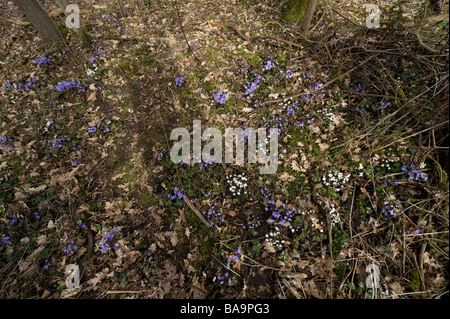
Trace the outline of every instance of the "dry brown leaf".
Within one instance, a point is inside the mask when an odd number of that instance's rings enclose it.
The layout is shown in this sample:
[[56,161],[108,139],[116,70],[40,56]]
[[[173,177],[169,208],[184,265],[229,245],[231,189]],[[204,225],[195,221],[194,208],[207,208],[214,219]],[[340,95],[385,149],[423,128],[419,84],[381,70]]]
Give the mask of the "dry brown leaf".
[[394,283],[390,284],[390,287],[392,291],[392,294],[394,298],[398,295],[399,295],[403,294],[404,290],[404,289],[399,282],[392,282]]

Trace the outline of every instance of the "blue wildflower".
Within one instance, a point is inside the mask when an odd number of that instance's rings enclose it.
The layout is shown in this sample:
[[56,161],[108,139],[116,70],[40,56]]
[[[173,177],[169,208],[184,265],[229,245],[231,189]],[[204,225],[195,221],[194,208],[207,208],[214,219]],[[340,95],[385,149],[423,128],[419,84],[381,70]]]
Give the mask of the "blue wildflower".
[[214,94],[214,98],[217,103],[221,104],[225,104],[227,98],[227,94],[226,92],[218,91],[218,92]]

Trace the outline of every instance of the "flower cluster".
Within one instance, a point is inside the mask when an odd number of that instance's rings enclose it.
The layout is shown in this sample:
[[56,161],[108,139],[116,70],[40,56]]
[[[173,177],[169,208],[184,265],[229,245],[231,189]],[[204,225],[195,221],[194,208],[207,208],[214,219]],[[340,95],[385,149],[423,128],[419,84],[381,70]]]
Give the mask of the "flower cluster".
[[10,219],[9,223],[7,224],[11,226],[12,226],[16,224],[18,222],[18,218],[15,217],[15,216],[8,213],[6,215],[7,220],[8,219]]
[[[93,54],[92,56],[88,58],[88,62],[90,62],[95,70],[88,69],[88,76],[90,76],[94,74],[98,71],[98,61],[100,57],[101,56],[106,57],[107,49],[104,49],[106,48],[100,46],[97,42],[97,40],[93,39],[92,41],[95,46],[94,46],[93,50]],[[103,42],[104,45],[107,42]]]
[[50,127],[52,129],[55,127],[51,124],[53,124],[53,119],[49,118],[51,119],[46,119],[46,123],[44,129],[47,133]]
[[74,245],[74,241],[69,239],[69,237],[67,233],[65,233],[63,238],[59,239],[66,245],[63,248],[64,253],[67,254],[68,257],[70,257],[78,250],[78,246]]
[[12,142],[12,139],[1,136],[0,137],[0,150],[7,149],[11,149],[11,146],[7,145],[8,142]]
[[222,164],[214,161],[214,158],[213,158],[209,161],[205,161],[202,159],[200,164],[199,166],[199,170],[205,169],[209,167],[214,167],[215,164],[220,165]]
[[148,254],[147,252],[147,255],[145,255],[143,261],[145,263],[149,263],[147,264],[152,265],[154,263],[154,259],[149,252]]
[[334,122],[337,120],[335,119],[339,119],[342,117],[339,115],[335,114],[331,108],[325,108],[317,111],[317,113],[322,114],[327,118],[328,118],[329,121]]
[[261,63],[263,66],[262,71],[266,71],[270,70],[279,64],[277,61],[273,62],[272,60],[277,57],[277,54],[272,55],[271,52],[268,57],[267,57],[265,61],[261,62]]
[[180,199],[184,199],[185,195],[181,192],[183,192],[183,189],[179,190],[178,187],[175,187],[174,190],[174,194],[172,195],[168,194],[168,198],[171,200]]
[[301,215],[306,216],[308,216],[314,229],[318,229],[322,234],[323,230],[323,222],[319,221],[319,220],[316,215],[316,213],[314,210],[310,209],[311,210],[306,210],[301,212]]
[[411,180],[419,181],[421,180],[426,182],[428,179],[428,178],[427,174],[424,173],[419,171],[414,164],[411,164],[408,168],[408,166],[406,163],[404,166],[403,164],[402,170],[403,172],[407,172],[408,176],[408,179]]
[[52,56],[48,57],[43,56],[45,57],[40,57],[35,59],[34,61],[39,65],[46,64],[50,64],[51,62],[51,57]]
[[79,81],[72,80],[70,81],[61,81],[56,84],[55,89],[56,91],[61,92],[65,92],[71,90],[72,88],[76,88],[78,91],[79,92],[85,92],[85,91],[87,87],[86,85],[82,85]]
[[226,281],[227,277],[229,281],[229,285],[231,282],[231,278],[228,278],[229,276],[229,272],[227,271],[223,273],[221,267],[218,267],[216,274],[217,275],[213,277],[212,281],[215,282],[216,280],[220,282],[220,284],[223,284],[225,279]]
[[[27,93],[36,87],[36,79],[32,78],[29,78],[27,82],[22,83],[22,82],[17,83],[17,84],[12,81],[8,82],[3,84],[3,88],[6,90],[12,88],[10,87],[14,88],[14,92]],[[41,82],[41,84],[44,84],[44,82]]]
[[359,166],[357,167],[358,173],[359,171],[358,175],[359,177],[363,177],[364,175],[364,167],[362,163],[359,163]]
[[343,175],[345,174],[339,171],[333,171],[335,172],[328,173],[328,175],[322,177],[322,179],[323,183],[327,186],[331,186],[331,187],[336,189],[336,191],[340,191],[342,187],[344,187],[347,182],[348,182],[351,175],[352,174]]
[[384,200],[383,205],[385,206],[381,209],[380,213],[385,215],[386,216],[391,216],[396,217],[402,207],[402,205],[391,200]]
[[217,103],[221,104],[225,104],[227,97],[227,93],[225,92],[219,91],[213,95],[216,102]]
[[51,147],[49,148],[62,148],[62,142],[66,142],[66,136],[59,138],[54,138],[53,141],[49,141],[47,142],[51,143]]
[[291,70],[289,69],[286,70],[286,76],[285,74],[286,79],[292,78],[293,74]]
[[[413,232],[416,234],[420,234],[421,232],[421,230],[419,229],[417,229]],[[408,230],[406,230],[406,234],[410,234],[410,231]]]
[[282,245],[284,244],[284,240],[280,240],[279,238],[281,235],[281,234],[278,227],[276,226],[274,231],[270,232],[265,235],[265,239],[268,245],[273,246],[273,247],[278,249],[282,249]]
[[362,87],[360,83],[356,84],[358,85],[353,85],[353,87],[356,93],[357,92],[365,93],[365,91]]
[[258,186],[260,189],[261,194],[267,199],[270,197],[270,191],[267,187],[260,184],[258,184]]
[[186,76],[179,77],[175,77],[174,75],[175,81],[175,85],[178,86],[182,86],[183,83]]
[[265,81],[265,78],[259,75],[257,75],[253,81],[249,83],[247,83],[243,85],[245,89],[245,93],[248,98],[252,98],[254,95],[254,91],[259,88],[259,84],[261,81]]
[[336,209],[334,204],[331,204],[331,210],[329,212],[331,218],[331,222],[333,226],[339,223],[340,219],[340,216],[338,210]]
[[[216,210],[218,205],[219,204],[215,203],[212,205],[214,206],[207,210],[209,211],[203,211],[202,213],[206,218],[208,220],[208,224],[211,226],[215,226],[216,225],[220,222],[224,222],[224,219],[221,213],[217,211]],[[205,195],[206,196],[209,194]]]
[[228,261],[227,268],[228,270],[231,264],[230,262],[238,263],[241,258],[242,250],[243,249],[239,248],[229,255],[227,254],[225,254],[225,257]]
[[165,157],[163,156],[167,155],[167,151],[166,148],[162,148],[164,149],[158,154],[157,159],[159,161],[160,161]]
[[394,159],[390,159],[382,158],[380,161],[380,167],[386,168],[387,170],[391,170],[390,162],[391,163],[395,162]]
[[80,163],[79,159],[75,159],[74,161],[71,161],[71,165],[75,167],[77,167]]
[[[110,246],[111,245],[107,242],[112,242],[117,233],[118,233],[119,229],[117,227],[107,231],[106,231],[103,233],[103,237],[99,240],[98,245],[99,250],[103,253],[105,253],[109,250]],[[117,244],[116,242],[113,247],[116,248],[120,247],[119,246],[118,242]]]
[[241,191],[243,191],[242,194],[247,194],[247,189],[246,191],[247,185],[247,178],[243,172],[242,174],[235,175],[237,174],[232,174],[226,177],[226,180],[229,186],[229,190],[232,194],[233,195],[241,195]]
[[[381,101],[379,106],[377,106],[378,111],[379,110],[383,110],[387,108],[393,104],[391,102],[387,102],[385,103],[382,101]],[[396,103],[394,100],[394,104]]]
[[[34,212],[34,215],[36,219],[40,219],[40,216],[38,212]],[[38,210],[41,211],[42,210],[42,206],[38,206]]]
[[11,245],[10,236],[5,234],[2,234],[0,238],[0,245]]
[[278,62],[272,62],[270,59],[262,63],[263,65],[263,66],[262,70],[265,71],[271,70],[273,68],[277,65],[278,65]]
[[272,200],[268,201],[269,206],[265,207],[265,211],[272,211],[271,217],[267,220],[270,224],[275,223],[280,225],[284,225],[288,222],[291,222],[294,216],[294,211],[295,213],[296,209],[294,206],[292,210],[283,211],[286,210],[286,203],[276,202]]
[[80,228],[85,229],[87,227],[86,224],[85,224],[80,220],[78,220],[77,223],[80,227]]
[[255,229],[259,227],[261,225],[261,221],[253,216],[248,216],[247,219],[247,223],[245,224],[241,224],[243,230],[244,230],[248,229],[249,230],[254,234],[252,235],[257,235],[257,233]]

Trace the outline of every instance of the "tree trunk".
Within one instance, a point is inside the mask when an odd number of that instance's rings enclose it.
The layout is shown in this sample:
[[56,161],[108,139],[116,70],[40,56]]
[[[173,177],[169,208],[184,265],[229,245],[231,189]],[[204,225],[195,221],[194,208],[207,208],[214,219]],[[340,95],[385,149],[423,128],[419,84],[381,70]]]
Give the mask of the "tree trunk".
[[[92,47],[92,40],[83,30],[80,24],[80,28],[79,29],[75,28],[75,30],[80,37],[82,41],[84,47]],[[70,13],[66,12],[67,3],[66,0],[56,0],[56,1],[58,5],[65,15],[67,17],[70,15],[68,14]]]
[[286,6],[284,16],[283,14],[283,19],[287,21],[298,23],[304,16],[306,9],[308,1],[309,0],[289,0]]
[[19,7],[39,33],[45,40],[50,40],[56,42],[61,42],[63,39],[61,34],[54,22],[36,1],[37,0],[13,0]]
[[309,32],[311,22],[315,9],[317,2],[317,0],[309,0],[308,3],[306,10],[301,26],[301,34],[305,37],[307,37]]

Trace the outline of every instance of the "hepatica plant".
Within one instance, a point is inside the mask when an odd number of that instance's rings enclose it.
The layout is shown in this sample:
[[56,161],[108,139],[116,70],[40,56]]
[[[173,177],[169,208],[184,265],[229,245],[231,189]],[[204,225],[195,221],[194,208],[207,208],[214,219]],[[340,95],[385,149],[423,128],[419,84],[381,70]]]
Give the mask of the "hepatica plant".
[[216,102],[216,103],[221,104],[225,104],[225,103],[227,99],[227,94],[226,92],[218,91],[218,92],[214,94],[214,98]]
[[77,89],[78,92],[85,92],[87,87],[86,85],[82,85],[79,81],[76,81],[72,79],[71,81],[61,81],[56,84],[55,89],[56,91],[60,92],[64,92],[68,91],[72,89]]
[[49,64],[51,63],[51,56],[49,57],[44,57],[46,56],[37,58],[34,60],[38,65]]
[[108,252],[111,244],[114,248],[119,248],[119,244],[117,243],[112,244],[113,241],[115,237],[119,230],[117,227],[107,231],[103,232],[103,237],[99,240],[98,244],[98,248],[100,252],[104,253]]

